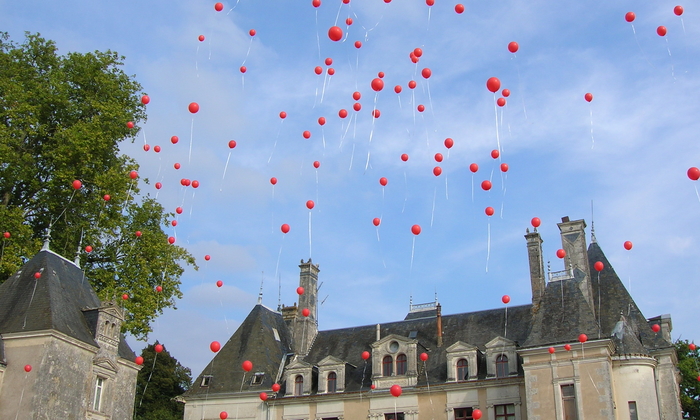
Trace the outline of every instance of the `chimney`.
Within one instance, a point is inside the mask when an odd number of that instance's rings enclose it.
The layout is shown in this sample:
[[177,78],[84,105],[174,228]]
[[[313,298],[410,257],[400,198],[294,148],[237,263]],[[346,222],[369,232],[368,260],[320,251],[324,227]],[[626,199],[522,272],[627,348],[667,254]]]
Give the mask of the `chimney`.
[[541,304],[546,285],[545,278],[544,265],[542,255],[542,245],[543,241],[540,235],[536,230],[531,233],[527,228],[525,237],[527,242],[527,246],[530,272],[530,276],[532,292],[532,308],[533,312],[536,312]]
[[[301,259],[300,270],[300,280],[299,285],[304,288],[304,293],[299,296],[299,303],[293,330],[293,338],[294,342],[293,347],[294,352],[299,355],[306,355],[317,333],[318,328],[317,319],[317,289],[319,266],[312,263],[310,258],[306,263]],[[308,308],[308,316],[302,315]]]
[[595,314],[595,306],[593,301],[593,297],[585,236],[585,232],[586,224],[584,220],[569,221],[569,217],[563,217],[562,222],[558,224],[560,231],[563,249],[566,253],[564,260],[566,270],[572,269],[574,278],[580,279],[579,288],[594,314]]
[[442,347],[443,343],[442,330],[442,323],[441,306],[438,302],[436,309],[437,334],[437,347]]
[[376,327],[376,340],[374,341],[379,341],[381,338],[381,333],[380,324],[377,324]]

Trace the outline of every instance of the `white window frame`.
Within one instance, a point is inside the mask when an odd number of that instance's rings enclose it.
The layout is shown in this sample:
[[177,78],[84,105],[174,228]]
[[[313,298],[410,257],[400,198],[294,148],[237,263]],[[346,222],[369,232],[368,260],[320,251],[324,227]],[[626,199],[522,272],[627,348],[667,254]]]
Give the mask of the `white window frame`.
[[101,412],[106,382],[106,378],[100,376],[96,376],[92,407],[94,411]]

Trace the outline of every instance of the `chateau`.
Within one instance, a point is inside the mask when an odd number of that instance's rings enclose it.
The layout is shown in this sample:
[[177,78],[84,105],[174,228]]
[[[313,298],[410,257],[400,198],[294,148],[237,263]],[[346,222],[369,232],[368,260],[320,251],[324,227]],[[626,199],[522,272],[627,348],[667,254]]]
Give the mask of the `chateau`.
[[[670,315],[645,318],[607,260],[594,236],[587,247],[583,220],[570,221],[566,216],[559,225],[566,271],[545,273],[540,236],[536,229],[525,235],[529,260],[532,304],[444,316],[438,303],[413,305],[403,321],[318,332],[316,315],[319,265],[301,261],[299,305],[271,310],[258,303],[185,394],[185,420],[225,418],[280,420],[419,420],[462,420],[476,418],[495,420],[639,420],[681,420],[676,353],[670,335],[672,327]],[[253,369],[246,373],[242,362],[252,361]],[[393,386],[401,386],[401,396],[392,395]]]
[[41,251],[24,265],[17,273],[0,285],[0,419],[59,419],[132,420],[137,376],[140,367],[134,363],[135,355],[120,332],[123,319],[122,309],[113,302],[100,301],[79,266],[48,249],[48,240]]

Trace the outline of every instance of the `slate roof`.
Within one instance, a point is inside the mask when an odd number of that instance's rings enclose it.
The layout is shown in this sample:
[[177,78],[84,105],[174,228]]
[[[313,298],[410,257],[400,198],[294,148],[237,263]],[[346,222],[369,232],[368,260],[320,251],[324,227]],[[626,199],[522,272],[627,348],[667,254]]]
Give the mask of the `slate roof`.
[[[0,285],[0,334],[34,331],[40,331],[53,329],[85,343],[98,347],[92,331],[82,309],[99,307],[101,302],[85,277],[83,271],[72,262],[45,248],[27,262],[19,271]],[[122,337],[119,347],[119,356],[133,361],[134,354]],[[38,271],[42,275],[38,278],[34,276]]]

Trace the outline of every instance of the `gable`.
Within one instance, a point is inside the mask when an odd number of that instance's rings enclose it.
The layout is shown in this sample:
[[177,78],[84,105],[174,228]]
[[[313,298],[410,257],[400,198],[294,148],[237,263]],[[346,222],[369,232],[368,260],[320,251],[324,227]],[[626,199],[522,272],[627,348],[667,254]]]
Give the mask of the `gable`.
[[488,349],[499,347],[513,347],[515,346],[515,342],[506,338],[499,336],[498,336],[487,343],[486,343],[485,347]]
[[[457,342],[450,346],[446,348],[446,352],[451,353],[460,353],[472,351],[479,349],[477,347],[467,343],[461,341],[457,341]],[[487,347],[489,346],[487,343]]]

